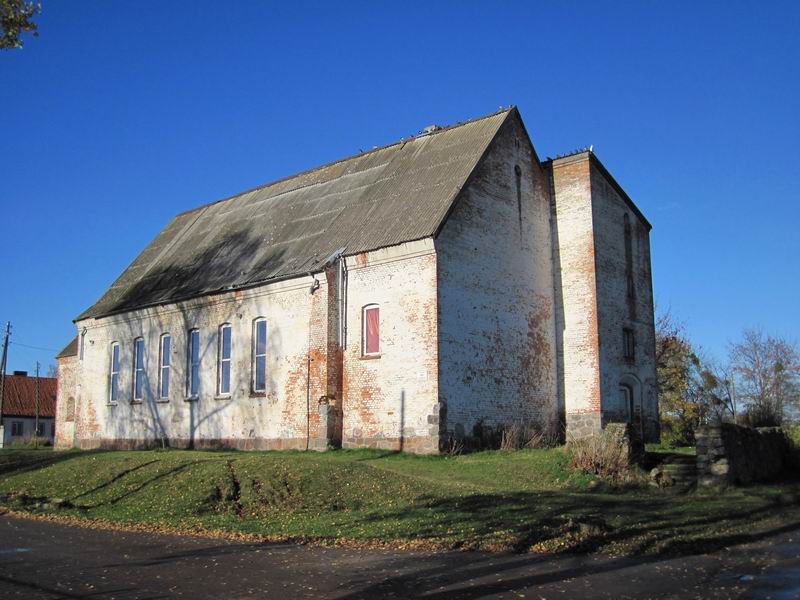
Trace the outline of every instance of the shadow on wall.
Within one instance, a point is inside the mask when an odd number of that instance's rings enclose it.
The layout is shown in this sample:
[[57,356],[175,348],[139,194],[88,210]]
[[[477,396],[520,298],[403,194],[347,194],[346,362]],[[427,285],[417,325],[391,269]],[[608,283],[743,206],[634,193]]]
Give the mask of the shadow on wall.
[[553,314],[555,329],[556,375],[556,403],[557,427],[566,433],[565,379],[564,363],[563,356],[559,358],[559,353],[563,353],[564,343],[564,332],[563,283],[561,270],[560,237],[558,223],[556,218],[554,201],[555,191],[552,174],[550,172],[547,177],[549,184],[550,208],[552,225],[551,230],[553,249],[553,259],[554,301]]
[[[120,380],[121,396],[118,404],[109,408],[108,420],[111,424],[112,438],[137,445],[141,444],[168,447],[171,441],[194,448],[199,431],[222,432],[223,412],[234,402],[236,386],[250,392],[249,374],[236,373],[231,385],[233,394],[227,399],[216,399],[216,389],[202,389],[207,379],[201,375],[199,399],[186,401],[188,351],[177,342],[186,343],[186,333],[204,321],[203,308],[177,303],[181,322],[180,331],[176,331],[174,311],[168,318],[162,315],[148,316],[144,322],[126,323],[126,343],[142,336],[151,344],[156,335],[147,338],[148,330],[169,333],[172,339],[169,401],[159,401],[160,348],[146,347],[144,355],[143,393],[142,402],[131,402],[133,381]],[[241,232],[226,237],[200,253],[187,264],[176,264],[151,273],[125,291],[119,299],[103,307],[103,311],[122,311],[142,303],[167,302],[212,291],[225,292],[224,287],[231,281],[253,281],[276,270],[281,264],[285,252],[280,250],[256,260],[257,254],[263,247],[261,241]],[[200,358],[203,370],[216,369],[218,330],[210,325],[202,329]],[[278,356],[281,349],[275,330],[269,330],[271,356]],[[121,371],[133,371],[128,349],[123,349]],[[231,322],[238,316],[241,304],[235,301],[224,321]],[[276,383],[272,374],[272,369],[268,369],[268,390],[275,390]],[[235,266],[229,261],[232,256],[238,257]],[[249,270],[243,272],[241,265],[247,265]]]

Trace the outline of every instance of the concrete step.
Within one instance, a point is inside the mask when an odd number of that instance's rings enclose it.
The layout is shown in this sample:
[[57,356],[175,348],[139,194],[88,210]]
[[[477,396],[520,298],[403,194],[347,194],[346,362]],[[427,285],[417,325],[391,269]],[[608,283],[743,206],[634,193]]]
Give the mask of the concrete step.
[[677,454],[657,454],[653,453],[646,457],[648,465],[651,469],[657,469],[671,480],[674,485],[681,486],[694,486],[697,482],[697,472],[696,457],[692,455]]

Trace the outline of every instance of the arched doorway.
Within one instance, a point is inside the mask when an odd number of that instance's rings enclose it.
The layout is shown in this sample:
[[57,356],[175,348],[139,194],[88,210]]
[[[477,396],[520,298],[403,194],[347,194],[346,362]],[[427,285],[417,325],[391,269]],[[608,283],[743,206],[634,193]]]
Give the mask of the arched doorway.
[[626,419],[641,436],[644,432],[643,427],[644,419],[641,395],[641,385],[638,379],[632,375],[624,375],[620,380],[618,386],[618,404],[620,411],[626,415]]
[[619,404],[623,407],[627,414],[627,421],[633,425],[635,411],[634,408],[634,400],[632,387],[626,383],[619,383]]

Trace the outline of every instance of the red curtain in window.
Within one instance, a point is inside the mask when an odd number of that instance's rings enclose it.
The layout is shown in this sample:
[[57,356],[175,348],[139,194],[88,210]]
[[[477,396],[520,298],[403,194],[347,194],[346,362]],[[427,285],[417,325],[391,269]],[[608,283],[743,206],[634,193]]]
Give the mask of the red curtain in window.
[[370,354],[379,352],[379,308],[371,308],[366,310],[366,330],[365,353]]

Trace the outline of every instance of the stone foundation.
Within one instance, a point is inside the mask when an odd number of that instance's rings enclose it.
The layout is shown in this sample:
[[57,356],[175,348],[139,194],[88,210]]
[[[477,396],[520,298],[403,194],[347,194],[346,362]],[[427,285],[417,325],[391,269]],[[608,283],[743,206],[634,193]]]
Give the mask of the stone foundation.
[[234,438],[198,439],[192,440],[185,438],[151,439],[111,439],[105,438],[76,440],[76,447],[83,449],[132,450],[146,450],[163,448],[219,450],[226,449],[247,451],[254,450],[325,450],[327,445],[320,439],[312,439],[308,440],[304,438],[275,439],[257,438]]
[[[146,450],[163,448],[218,450],[226,449],[247,451],[254,450],[314,450],[323,451],[330,448],[328,441],[322,438],[313,438],[308,441],[304,438],[277,439],[255,438],[244,439],[238,438],[202,439],[191,440],[183,438],[157,439],[86,439],[76,440],[76,446],[81,449],[136,450]],[[439,438],[418,436],[405,438],[348,438],[343,440],[342,447],[351,449],[368,448],[410,452],[420,454],[433,454],[439,452]]]
[[624,448],[627,455],[628,464],[634,464],[640,462],[644,455],[644,443],[634,427],[628,423],[608,423],[604,430],[606,435],[617,443],[620,447]]
[[599,433],[602,429],[602,413],[598,412],[575,413],[566,415],[566,423],[567,429],[566,434],[567,440],[584,438]]
[[409,452],[417,454],[437,454],[440,450],[438,434],[437,436],[419,436],[398,438],[396,437],[381,437],[369,438],[357,437],[345,438],[341,447],[349,449],[367,448]]

